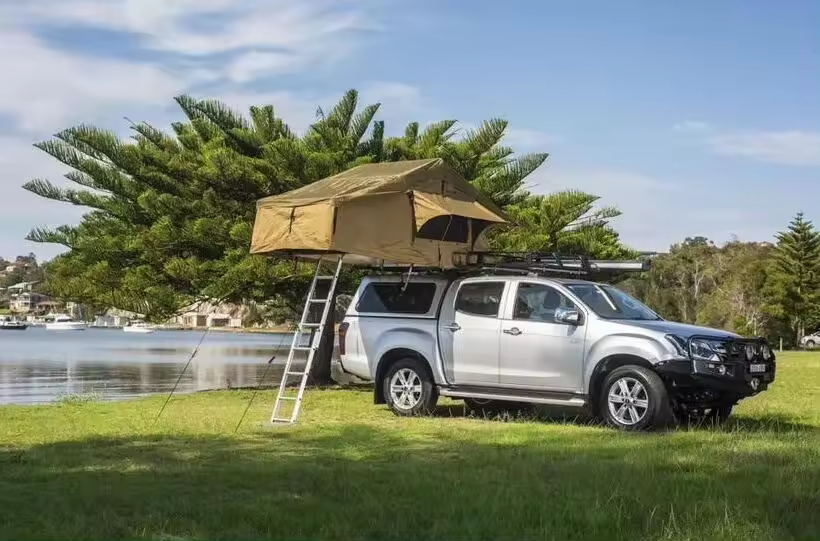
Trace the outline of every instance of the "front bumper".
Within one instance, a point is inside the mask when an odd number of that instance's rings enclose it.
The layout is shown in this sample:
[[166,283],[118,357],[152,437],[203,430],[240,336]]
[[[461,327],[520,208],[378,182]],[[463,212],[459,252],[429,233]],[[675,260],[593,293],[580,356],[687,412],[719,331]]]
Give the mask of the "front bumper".
[[[731,393],[742,397],[755,395],[767,389],[776,377],[776,360],[773,351],[769,360],[764,360],[760,348],[767,343],[761,339],[735,339],[726,342],[726,352],[720,355],[721,362],[704,361],[687,358],[672,359],[656,365],[657,372],[675,387],[683,388],[704,389],[724,393]],[[746,357],[746,345],[751,345],[755,352],[754,356],[750,359]],[[752,372],[751,367],[763,365],[763,372]],[[699,338],[694,336],[689,340]]]

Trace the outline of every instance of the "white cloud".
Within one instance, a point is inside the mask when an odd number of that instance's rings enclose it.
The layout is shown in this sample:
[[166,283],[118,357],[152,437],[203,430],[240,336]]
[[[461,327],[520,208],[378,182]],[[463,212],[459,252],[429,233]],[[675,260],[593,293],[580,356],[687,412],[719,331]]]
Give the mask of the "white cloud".
[[763,162],[778,164],[802,166],[820,166],[820,132],[812,132],[797,130],[775,131],[753,130],[723,130],[701,121],[686,120],[673,126],[674,131],[697,134],[700,141],[713,153],[728,156],[736,156]]
[[679,242],[688,236],[704,235],[718,243],[728,241],[734,234],[745,240],[761,240],[770,238],[780,216],[767,216],[763,219],[752,209],[748,211],[735,207],[727,208],[722,201],[714,201],[703,197],[703,191],[697,189],[694,182],[674,182],[635,172],[602,168],[568,168],[557,162],[540,168],[527,179],[533,193],[548,193],[571,189],[584,191],[599,196],[599,206],[616,206],[623,214],[611,222],[626,244],[638,250],[666,251],[672,243]]
[[704,131],[709,129],[709,125],[705,122],[694,120],[686,120],[681,122],[674,125],[673,128],[675,131],[692,132],[697,132]]
[[800,131],[788,131],[774,132],[756,131],[752,132],[724,133],[712,136],[706,141],[712,151],[719,154],[746,157],[757,161],[781,164],[803,166],[820,166],[820,133]]
[[375,4],[368,0],[202,0],[39,0],[0,8],[0,13],[11,20],[24,23],[74,25],[126,32],[135,37],[143,49],[190,58],[206,59],[213,55],[227,55],[212,64],[225,79],[244,82],[261,75],[270,75],[314,66],[334,63],[351,52],[356,43],[355,36],[359,32],[378,28],[371,9]]
[[18,128],[28,132],[42,133],[52,131],[69,123],[95,116],[99,112],[126,104],[134,106],[157,105],[168,100],[182,85],[173,73],[159,68],[106,59],[86,59],[45,47],[30,35],[20,32],[0,32],[0,72],[6,74],[0,88],[0,113],[10,117]]
[[557,136],[544,132],[535,130],[507,127],[506,134],[504,140],[504,144],[508,145],[518,153],[541,152],[550,152],[551,147],[557,144],[561,140]]

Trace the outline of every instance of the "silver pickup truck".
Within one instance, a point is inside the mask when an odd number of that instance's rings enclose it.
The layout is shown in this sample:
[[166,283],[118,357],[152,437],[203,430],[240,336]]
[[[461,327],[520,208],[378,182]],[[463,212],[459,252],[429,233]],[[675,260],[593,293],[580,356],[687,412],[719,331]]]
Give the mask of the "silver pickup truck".
[[775,379],[775,355],[765,340],[745,338],[726,331],[666,321],[643,304],[613,286],[589,281],[531,276],[491,275],[452,279],[442,275],[418,275],[405,281],[399,276],[369,276],[362,281],[339,327],[339,351],[342,370],[375,383],[375,403],[386,403],[398,416],[432,413],[440,395],[464,400],[469,408],[484,410],[525,404],[544,404],[584,408],[607,424],[625,430],[651,429],[682,422],[725,421],[737,401],[765,390]]

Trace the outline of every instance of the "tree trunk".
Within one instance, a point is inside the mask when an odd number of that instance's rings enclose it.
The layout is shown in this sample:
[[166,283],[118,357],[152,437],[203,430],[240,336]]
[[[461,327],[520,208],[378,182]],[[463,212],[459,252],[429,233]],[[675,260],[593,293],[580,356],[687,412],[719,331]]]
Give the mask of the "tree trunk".
[[[330,385],[334,383],[331,374],[331,363],[334,349],[335,329],[335,312],[336,294],[330,300],[330,308],[325,323],[324,331],[320,339],[319,346],[314,356],[313,362],[309,371],[308,384],[314,386]],[[321,311],[325,307],[319,304],[315,320],[321,319]],[[315,336],[316,328],[311,332],[311,344]]]

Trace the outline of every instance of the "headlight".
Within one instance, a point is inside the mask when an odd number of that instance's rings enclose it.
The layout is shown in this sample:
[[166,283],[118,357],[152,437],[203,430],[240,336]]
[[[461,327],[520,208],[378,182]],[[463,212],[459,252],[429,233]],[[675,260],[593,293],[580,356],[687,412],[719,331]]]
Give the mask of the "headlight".
[[725,345],[715,342],[700,339],[690,341],[690,357],[695,360],[715,362],[722,362],[719,353],[721,350],[725,350]]
[[762,348],[762,352],[761,352],[763,360],[767,362],[771,360],[772,358],[772,352],[771,348],[767,345],[763,345]]

